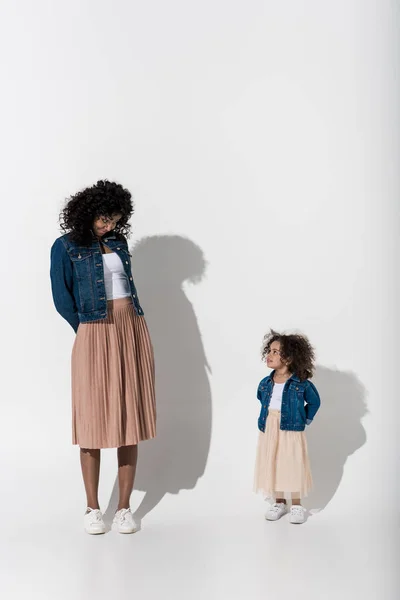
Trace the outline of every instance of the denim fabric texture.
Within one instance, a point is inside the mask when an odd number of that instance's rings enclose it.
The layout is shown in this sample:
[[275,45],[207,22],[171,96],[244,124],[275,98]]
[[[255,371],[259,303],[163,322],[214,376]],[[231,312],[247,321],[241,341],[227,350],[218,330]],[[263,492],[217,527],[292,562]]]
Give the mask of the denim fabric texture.
[[[280,429],[291,431],[303,431],[306,425],[310,424],[314,418],[320,406],[320,397],[316,388],[310,380],[301,381],[296,375],[292,375],[286,382],[284,387],[282,396],[281,417]],[[262,380],[258,386],[257,397],[261,404],[261,409],[258,421],[258,427],[260,431],[265,431],[266,421],[268,417],[269,406],[272,394],[274,383],[274,371]]]
[[[101,320],[107,318],[107,303],[102,254],[99,240],[93,237],[92,243],[87,246],[82,246],[71,240],[68,233],[56,239],[51,249],[50,266],[50,272],[51,286],[54,304],[57,310],[76,332],[80,323],[84,323]],[[102,243],[119,256],[129,281],[132,299],[136,314],[141,316],[144,314],[139,302],[131,270],[131,264],[130,255],[126,239],[120,234],[111,233],[102,237]]]

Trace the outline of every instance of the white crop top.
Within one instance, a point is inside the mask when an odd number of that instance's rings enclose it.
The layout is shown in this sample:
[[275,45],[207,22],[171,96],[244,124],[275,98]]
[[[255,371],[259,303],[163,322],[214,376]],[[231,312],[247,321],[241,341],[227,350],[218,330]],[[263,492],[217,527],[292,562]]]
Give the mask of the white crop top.
[[104,271],[104,278],[107,300],[111,300],[120,298],[129,297],[131,294],[129,282],[120,258],[115,252],[102,254]]
[[270,402],[269,409],[277,410],[281,411],[282,400],[283,388],[284,390],[285,383],[274,383],[273,390]]

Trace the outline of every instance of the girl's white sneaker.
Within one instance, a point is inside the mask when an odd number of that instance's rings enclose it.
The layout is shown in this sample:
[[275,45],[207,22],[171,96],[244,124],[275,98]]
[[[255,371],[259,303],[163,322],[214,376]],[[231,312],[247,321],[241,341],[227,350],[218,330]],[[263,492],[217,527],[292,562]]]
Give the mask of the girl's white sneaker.
[[270,506],[270,507],[266,513],[265,517],[266,519],[271,521],[275,521],[279,519],[284,515],[286,514],[287,510],[286,504],[284,503],[274,503],[274,504]]
[[92,509],[88,507],[85,515],[84,516],[84,528],[87,533],[93,535],[104,534],[106,530],[105,523],[104,523],[101,511],[98,509]]
[[302,506],[298,505],[292,505],[290,512],[290,523],[295,524],[300,524],[304,523],[305,519],[305,510]]
[[120,533],[125,534],[130,534],[136,532],[137,526],[133,518],[130,508],[126,509],[122,509],[116,512],[113,522],[112,529],[116,530]]

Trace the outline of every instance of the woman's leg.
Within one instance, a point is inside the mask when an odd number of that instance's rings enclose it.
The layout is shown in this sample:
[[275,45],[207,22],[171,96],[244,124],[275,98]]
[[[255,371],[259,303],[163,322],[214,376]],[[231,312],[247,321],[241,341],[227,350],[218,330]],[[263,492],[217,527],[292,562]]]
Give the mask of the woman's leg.
[[100,465],[100,449],[85,449],[81,448],[80,453],[80,457],[82,472],[87,498],[87,507],[94,509],[99,509],[98,496]]
[[138,451],[137,445],[132,445],[130,446],[125,446],[118,448],[118,469],[119,491],[119,499],[118,510],[130,508],[130,498],[133,488],[136,470]]

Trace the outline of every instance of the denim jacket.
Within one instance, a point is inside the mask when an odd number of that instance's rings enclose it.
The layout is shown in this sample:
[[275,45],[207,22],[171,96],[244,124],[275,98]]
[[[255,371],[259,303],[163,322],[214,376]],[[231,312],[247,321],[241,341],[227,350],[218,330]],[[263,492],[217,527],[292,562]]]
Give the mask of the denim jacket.
[[[104,278],[104,271],[101,248],[98,239],[93,237],[92,243],[88,246],[80,245],[70,239],[69,233],[57,238],[51,249],[51,261],[50,274],[53,299],[56,309],[68,322],[76,332],[80,323],[85,323],[105,319],[107,315],[107,302]],[[120,257],[126,274],[129,280],[132,299],[136,314],[143,315],[132,276],[130,256],[126,239],[120,234],[110,233],[102,238],[102,243]]]
[[[320,406],[320,398],[317,390],[313,383],[309,380],[301,381],[296,375],[292,375],[286,382],[283,390],[282,399],[280,430],[303,431],[306,425],[310,424],[317,412]],[[259,430],[264,432],[271,398],[274,384],[273,378],[274,374],[274,370],[271,374],[263,379],[258,386],[257,397],[261,404],[261,409],[258,421],[258,426]]]

